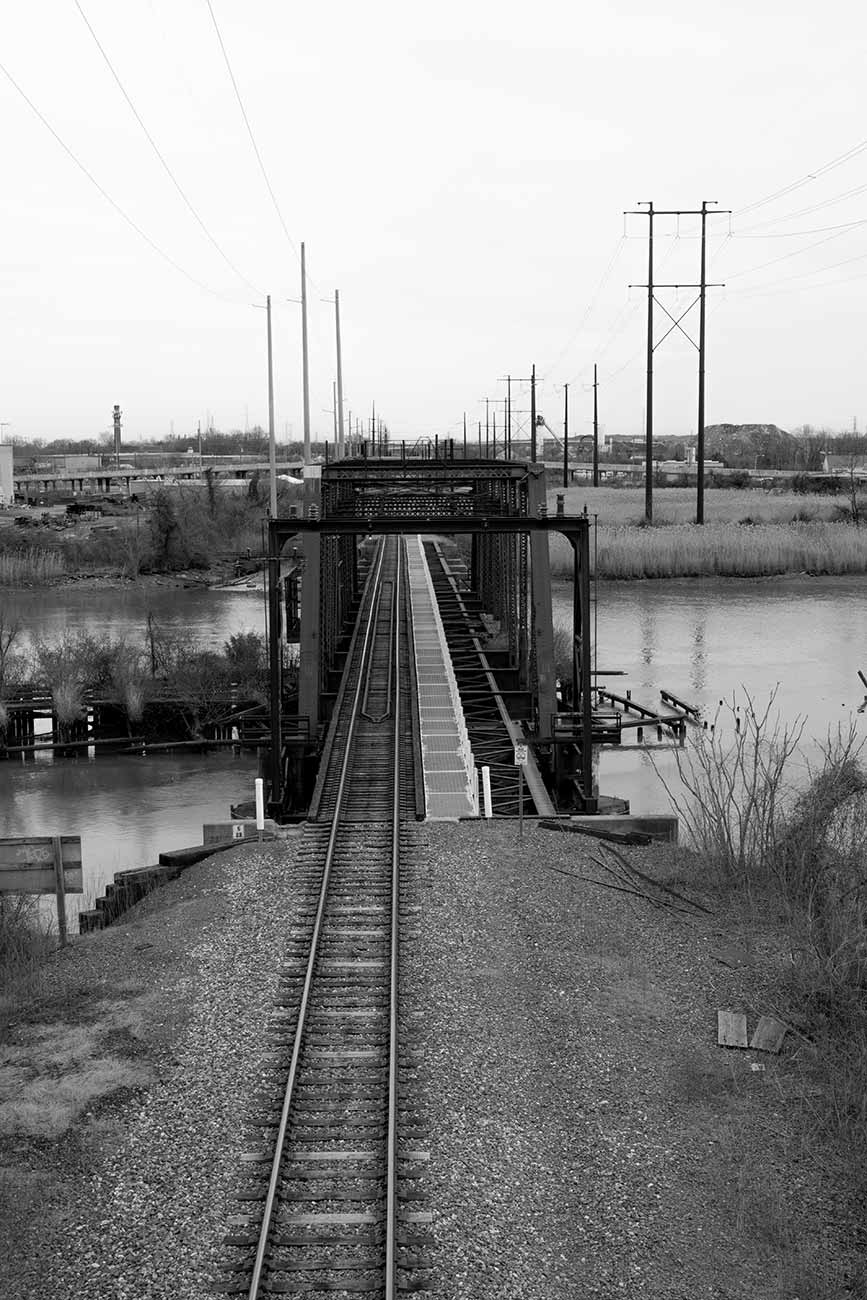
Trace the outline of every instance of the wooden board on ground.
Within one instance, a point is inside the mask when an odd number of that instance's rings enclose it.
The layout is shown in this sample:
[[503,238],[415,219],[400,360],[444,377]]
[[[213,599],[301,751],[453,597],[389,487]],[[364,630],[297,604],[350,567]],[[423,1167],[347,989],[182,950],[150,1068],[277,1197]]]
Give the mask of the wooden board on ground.
[[768,1016],[762,1016],[750,1041],[750,1048],[775,1053],[779,1052],[787,1031],[787,1026],[775,1018]]
[[[55,866],[55,837],[31,837],[0,838],[0,893],[55,894],[58,887]],[[83,878],[81,840],[79,836],[58,836],[62,856],[64,893],[83,893]]]
[[718,1042],[720,1046],[743,1048],[748,1047],[747,1034],[747,1023],[745,1014],[718,1010]]

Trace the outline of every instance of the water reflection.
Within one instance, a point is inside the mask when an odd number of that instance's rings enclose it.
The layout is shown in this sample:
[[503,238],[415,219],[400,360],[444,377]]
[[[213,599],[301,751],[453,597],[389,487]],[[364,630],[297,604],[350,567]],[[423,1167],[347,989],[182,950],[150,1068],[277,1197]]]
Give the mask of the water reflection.
[[[608,684],[619,692],[632,686],[636,699],[655,710],[661,706],[660,689],[668,690],[702,709],[704,718],[712,722],[720,701],[742,703],[745,689],[762,709],[776,687],[775,709],[783,723],[805,717],[803,754],[812,753],[811,742],[854,722],[861,737],[867,735],[867,714],[856,714],[863,696],[857,669],[867,670],[867,607],[864,578],[793,578],[696,583],[692,581],[599,583],[597,654],[599,664],[625,670],[626,676]],[[647,754],[625,745],[621,751],[606,750],[599,771],[602,791],[627,797],[636,812],[666,811],[669,803]],[[657,762],[667,777],[676,777],[676,757],[669,751],[657,751]],[[566,586],[557,586],[555,608],[566,613],[572,596]],[[734,726],[726,712],[719,725]]]
[[703,612],[698,612],[692,631],[692,652],[690,666],[690,685],[693,691],[703,693],[706,686],[706,674],[707,664],[705,640],[706,634],[706,617]]

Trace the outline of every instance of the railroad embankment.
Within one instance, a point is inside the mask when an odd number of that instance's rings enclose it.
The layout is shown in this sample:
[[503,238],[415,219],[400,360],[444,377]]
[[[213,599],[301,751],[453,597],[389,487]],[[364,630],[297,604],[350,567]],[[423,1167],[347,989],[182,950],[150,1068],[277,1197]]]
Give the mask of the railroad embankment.
[[[849,1155],[840,1140],[819,1131],[823,1084],[806,1023],[792,1015],[789,930],[759,892],[740,902],[705,877],[701,862],[670,845],[612,850],[580,835],[504,823],[424,826],[419,865],[410,872],[418,910],[404,948],[401,994],[423,1056],[419,1110],[431,1137],[425,1188],[434,1217],[433,1294],[441,1300],[538,1300],[559,1297],[836,1297],[863,1295],[866,1241]],[[269,1024],[286,933],[301,898],[293,880],[295,838],[246,845],[190,868],[106,932],[85,936],[25,974],[0,1002],[0,1294],[12,1300],[208,1296],[234,1202],[239,1152],[257,1144],[245,1121],[268,1074],[262,1037]],[[719,1009],[746,1013],[751,1031],[761,1014],[780,1015],[789,1027],[780,1053],[717,1046]]]

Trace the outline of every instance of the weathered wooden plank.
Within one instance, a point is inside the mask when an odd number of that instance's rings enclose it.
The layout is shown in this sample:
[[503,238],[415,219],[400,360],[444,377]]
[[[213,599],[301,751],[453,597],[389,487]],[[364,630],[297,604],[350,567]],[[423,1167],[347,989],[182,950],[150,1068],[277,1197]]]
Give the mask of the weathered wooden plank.
[[[69,892],[83,893],[83,879],[81,841],[79,836],[45,837],[0,838],[0,893],[15,893],[38,894],[54,893],[61,897]],[[62,878],[58,878],[58,866],[62,862]]]
[[[36,868],[43,866],[53,871],[54,857],[54,837],[26,837],[0,838],[0,870],[7,868]],[[82,867],[81,840],[80,836],[60,836],[65,868]]]
[[[55,894],[57,884],[53,865],[48,868],[29,869],[25,867],[14,870],[0,869],[0,893]],[[80,867],[69,869],[64,866],[65,893],[83,893],[83,872]]]
[[[203,829],[203,845],[230,843],[236,840],[257,840],[258,834],[255,820],[236,820],[231,822],[204,824]],[[263,835],[264,839],[275,839],[276,823],[271,819],[265,819]]]
[[787,1026],[773,1017],[767,1016],[762,1016],[750,1041],[750,1048],[775,1053],[779,1052],[787,1031]]
[[718,1044],[722,1046],[741,1048],[748,1048],[746,1014],[718,1010]]

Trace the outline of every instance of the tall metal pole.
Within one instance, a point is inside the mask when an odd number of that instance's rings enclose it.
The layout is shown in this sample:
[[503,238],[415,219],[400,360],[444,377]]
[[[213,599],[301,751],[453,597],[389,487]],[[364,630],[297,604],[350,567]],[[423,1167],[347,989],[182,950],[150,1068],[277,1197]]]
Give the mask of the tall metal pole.
[[464,459],[467,459],[467,426],[466,411],[463,414],[463,449]]
[[593,412],[593,486],[597,487],[599,482],[598,431],[598,395],[597,366],[594,362],[594,376],[593,389],[594,393]]
[[705,418],[705,317],[706,295],[706,226],[707,202],[703,200],[701,210],[701,254],[699,316],[699,336],[697,453],[697,479],[696,524],[704,524],[704,469],[705,449],[704,440]]
[[272,520],[277,518],[277,485],[273,378],[272,349],[271,297],[267,294],[266,303],[267,329],[268,400],[269,426],[270,507],[270,513]]
[[346,454],[343,410],[343,386],[341,340],[339,291],[335,288],[336,349],[337,379],[338,442],[338,458],[342,459]]
[[533,364],[531,374],[531,434],[530,457],[531,462],[535,464],[537,457],[536,413],[536,387],[535,364]]
[[511,377],[509,374],[507,377],[507,432],[506,436],[507,448],[507,456],[511,458]]
[[564,386],[564,425],[563,448],[563,486],[565,490],[569,485],[568,454],[568,390],[569,386],[567,382]]
[[496,414],[496,410],[494,410],[492,422],[492,451],[493,459],[497,459],[497,435]]
[[303,372],[303,417],[304,439],[304,465],[309,465],[311,461],[311,447],[309,391],[308,344],[307,311],[307,293],[305,245],[302,241],[300,250],[301,258],[302,306],[302,350]]
[[487,397],[485,400],[486,409],[485,426],[485,437],[486,455],[488,454],[489,446],[490,419],[489,404],[489,400]]
[[653,302],[654,289],[653,282],[653,202],[648,203],[649,236],[648,271],[647,356],[646,401],[646,443],[645,466],[645,518],[647,523],[651,523],[653,514]]
[[333,382],[333,433],[335,445],[335,458],[339,460],[340,448],[339,450],[338,431],[337,402],[337,387],[336,382]]

